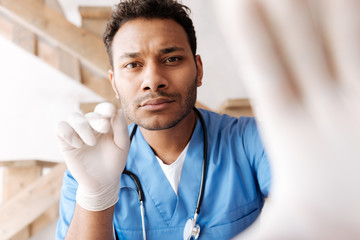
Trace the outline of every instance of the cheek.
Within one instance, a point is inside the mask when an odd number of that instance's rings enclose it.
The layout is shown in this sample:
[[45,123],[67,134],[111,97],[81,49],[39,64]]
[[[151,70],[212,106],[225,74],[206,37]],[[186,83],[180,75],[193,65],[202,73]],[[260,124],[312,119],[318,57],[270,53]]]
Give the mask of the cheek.
[[194,81],[197,77],[197,73],[196,68],[195,68],[192,66],[180,70],[175,73],[172,73],[171,78],[169,79],[173,79],[172,84],[178,87],[186,88],[186,86],[193,84]]
[[130,98],[129,93],[128,86],[127,86],[122,82],[117,81],[116,86],[118,93],[120,102],[121,102],[122,107],[124,107],[129,104],[128,103]]
[[136,87],[134,83],[122,77],[118,76],[117,78],[116,85],[117,88],[120,96],[120,98],[128,99],[135,95],[136,93]]
[[119,90],[119,95],[122,108],[127,109],[127,111],[134,111],[137,105],[138,91],[136,86],[134,85],[136,84],[129,84],[125,82],[120,82],[119,86],[118,84]]
[[198,84],[197,77],[197,72],[196,68],[194,69],[192,70],[194,71],[188,72],[187,71],[186,80],[186,85],[184,84],[182,85],[182,89],[184,89],[191,88],[195,86],[195,88]]
[[131,112],[133,111],[132,108],[133,105],[131,103],[128,98],[128,96],[124,95],[120,95],[120,100],[121,108],[122,108],[125,115],[128,119],[132,119],[132,115]]
[[120,96],[120,100],[122,104],[126,105],[127,108],[129,108],[131,104],[133,98],[128,89],[127,88],[123,88],[122,91],[119,92]]

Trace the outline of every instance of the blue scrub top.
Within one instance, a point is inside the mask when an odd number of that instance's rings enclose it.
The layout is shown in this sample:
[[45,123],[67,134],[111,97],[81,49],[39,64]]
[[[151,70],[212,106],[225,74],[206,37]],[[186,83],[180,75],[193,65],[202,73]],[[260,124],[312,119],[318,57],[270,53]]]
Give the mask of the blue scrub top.
[[[263,206],[264,200],[269,191],[271,176],[269,163],[257,130],[255,120],[247,117],[236,118],[218,114],[200,109],[206,123],[208,138],[208,166],[205,183],[204,195],[197,222],[201,229],[199,239],[230,239],[249,226],[257,218]],[[203,129],[199,120],[198,120],[188,148],[179,185],[178,195],[176,195],[161,168],[153,152],[142,136],[141,131],[137,131],[132,141],[126,167],[139,178],[144,192],[145,222],[147,239],[182,239],[184,227],[187,220],[193,217],[200,189],[203,154]],[[115,229],[119,239],[142,239],[142,230],[140,209],[135,185],[129,176],[122,174],[121,183],[118,202],[115,207],[114,220]],[[70,172],[65,171],[60,208],[60,216],[57,228],[56,239],[64,239],[75,209],[75,200],[77,184]],[[129,129],[130,133],[133,125]]]

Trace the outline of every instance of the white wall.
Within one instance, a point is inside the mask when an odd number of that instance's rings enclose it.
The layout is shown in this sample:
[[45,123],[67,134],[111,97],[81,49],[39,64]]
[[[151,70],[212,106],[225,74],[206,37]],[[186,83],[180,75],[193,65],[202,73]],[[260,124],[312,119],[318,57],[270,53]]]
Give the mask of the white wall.
[[0,37],[0,66],[3,66],[1,71],[0,90],[0,144],[1,148],[0,153],[0,160],[38,159],[42,160],[61,161],[61,157],[58,150],[55,140],[55,129],[58,121],[66,118],[70,112],[77,111],[80,102],[102,101],[103,99],[93,92],[54,69],[36,57],[25,52],[12,43]]
[[225,100],[232,98],[247,98],[247,94],[245,90],[242,82],[236,70],[236,62],[230,53],[231,49],[226,44],[220,30],[213,7],[213,1],[221,1],[219,0],[183,0],[182,2],[192,10],[191,16],[193,20],[197,34],[198,42],[198,52],[202,57],[204,68],[204,73],[203,86],[200,87],[198,93],[198,100],[214,110],[218,108]]
[[[15,160],[32,160],[63,161],[55,140],[55,131],[57,123],[61,120],[66,118],[68,114],[74,111],[79,111],[78,107],[80,102],[85,102],[102,101],[103,99],[80,84],[77,83],[32,55],[27,53],[9,41],[0,36],[0,64],[1,68],[0,85],[0,161]],[[0,171],[0,200],[2,189],[2,171]]]

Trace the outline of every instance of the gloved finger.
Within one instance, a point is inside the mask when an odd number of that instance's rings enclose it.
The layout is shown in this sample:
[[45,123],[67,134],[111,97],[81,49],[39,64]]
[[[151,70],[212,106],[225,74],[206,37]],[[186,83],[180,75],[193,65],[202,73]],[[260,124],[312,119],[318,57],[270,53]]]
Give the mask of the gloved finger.
[[66,122],[62,121],[58,125],[56,133],[57,133],[57,137],[59,145],[60,145],[61,149],[66,151],[72,148],[78,148],[82,147],[83,143],[83,142],[78,135],[70,125]]
[[117,146],[121,149],[128,151],[130,144],[128,128],[127,122],[123,112],[120,108],[114,117],[111,121],[112,126],[114,134],[114,141]]
[[89,123],[92,128],[97,132],[105,134],[109,132],[111,128],[111,126],[110,119],[104,117],[94,112],[90,112],[90,113],[85,114],[85,116]]
[[108,102],[104,102],[97,105],[94,110],[94,113],[96,113],[104,117],[109,119],[115,116],[117,112],[117,111],[116,107],[112,104]]
[[94,146],[97,142],[95,134],[88,121],[85,116],[79,113],[75,112],[69,116],[68,121],[70,125],[75,131],[85,144],[89,145],[90,146]]

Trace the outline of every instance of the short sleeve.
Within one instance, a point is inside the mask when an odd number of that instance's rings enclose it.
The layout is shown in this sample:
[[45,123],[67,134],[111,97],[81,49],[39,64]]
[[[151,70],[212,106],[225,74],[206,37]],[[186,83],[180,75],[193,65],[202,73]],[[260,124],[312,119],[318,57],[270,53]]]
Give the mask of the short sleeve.
[[242,135],[245,151],[249,160],[254,173],[256,175],[259,186],[263,196],[267,197],[269,193],[271,185],[271,170],[268,156],[266,152],[263,144],[254,118],[246,118],[246,126]]

